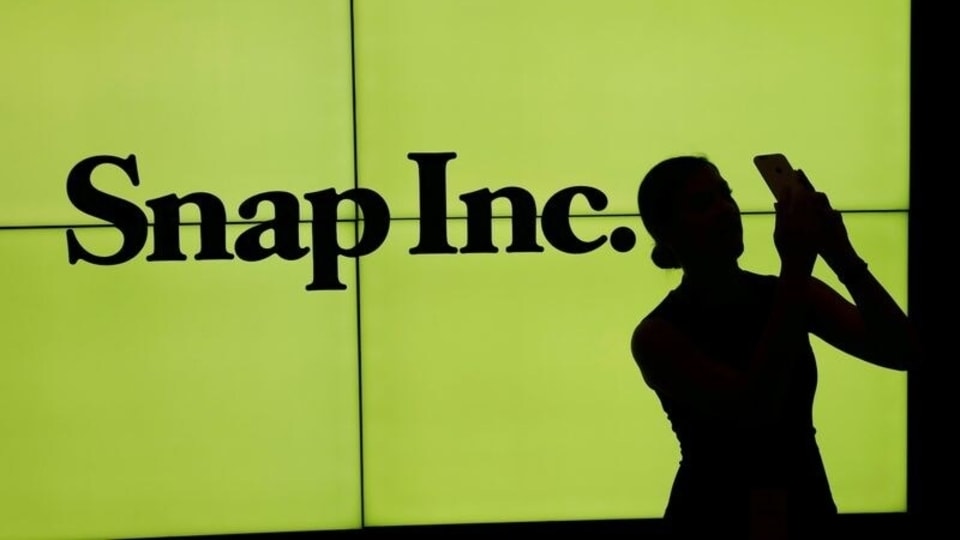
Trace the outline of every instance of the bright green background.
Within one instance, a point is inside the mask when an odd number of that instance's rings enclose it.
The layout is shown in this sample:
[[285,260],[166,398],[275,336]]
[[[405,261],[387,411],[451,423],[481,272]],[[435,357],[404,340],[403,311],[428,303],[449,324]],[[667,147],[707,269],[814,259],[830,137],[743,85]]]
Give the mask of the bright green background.
[[[273,259],[251,265],[236,261],[192,261],[184,263],[148,263],[141,258],[121,266],[67,265],[64,230],[0,231],[0,249],[6,261],[1,298],[6,315],[0,376],[0,423],[5,442],[0,449],[0,538],[107,537],[358,527],[360,508],[356,306],[352,294],[307,294],[303,288],[310,275],[309,257],[293,263]],[[110,229],[78,230],[83,245],[100,252],[115,249],[119,235]],[[183,229],[185,252],[195,252],[199,245],[195,226]],[[354,261],[342,261],[342,280],[354,288]],[[353,235],[354,224],[343,224],[341,235]],[[231,241],[244,227],[229,227]]]
[[[487,187],[517,184],[533,192],[541,204],[558,189],[581,183],[598,187],[611,198],[607,212],[636,213],[636,183],[649,166],[672,154],[708,153],[731,178],[745,179],[738,191],[743,210],[771,210],[771,195],[751,164],[754,153],[783,152],[843,209],[907,209],[908,201],[909,0],[802,1],[708,0],[539,0],[361,0],[356,2],[357,22],[358,139],[360,183],[383,193],[397,216],[418,216],[415,164],[404,157],[410,151],[456,151],[460,156],[449,166],[449,215],[464,215],[465,209],[454,195]],[[578,212],[593,213],[584,203]]]
[[[68,266],[64,229],[0,230],[6,334],[0,351],[0,538],[122,537],[360,527],[362,458],[366,525],[491,521],[656,517],[661,515],[680,455],[663,413],[629,356],[629,335],[637,323],[680,278],[649,263],[650,242],[635,217],[576,219],[573,226],[587,239],[625,225],[639,232],[638,246],[625,255],[608,248],[573,257],[551,249],[539,254],[412,256],[418,222],[393,220],[386,244],[361,261],[358,284],[353,261],[340,262],[347,291],[306,292],[312,271],[310,255],[298,261],[145,263],[153,237],[139,258],[118,267]],[[611,202],[605,213],[635,213],[636,184],[650,166],[673,153],[705,153],[721,167],[744,211],[770,210],[772,198],[749,160],[755,153],[783,151],[842,209],[898,209],[898,213],[844,214],[856,246],[897,300],[906,306],[908,177],[909,1],[676,1],[354,0],[358,181],[383,195],[395,217],[417,217],[417,171],[408,151],[456,151],[447,173],[450,216],[464,215],[459,193],[516,184],[534,193],[540,206],[560,188],[583,183],[602,189]],[[239,202],[262,190],[304,192],[353,186],[350,1],[344,0],[0,0],[0,69],[9,84],[0,85],[0,227],[97,223],[69,206],[65,178],[75,162],[95,154],[137,155],[143,184],[135,189],[117,169],[98,170],[95,185],[138,203],[166,194],[208,191],[223,199],[234,220]],[[816,410],[819,439],[842,512],[903,511],[906,497],[906,378],[848,358],[815,340],[821,375]],[[745,216],[746,269],[776,272],[770,216]],[[79,230],[83,244],[105,254],[120,245],[115,230]],[[451,243],[464,245],[463,221],[450,220]],[[183,252],[196,253],[195,228],[186,228]],[[498,221],[495,230],[503,248],[508,221]],[[826,268],[816,273],[843,292]],[[340,238],[352,238],[353,224],[344,224]],[[362,399],[357,362],[362,347]],[[573,211],[593,213],[580,199]]]
[[[340,191],[353,187],[349,3],[345,0],[0,0],[0,67],[6,84],[0,85],[0,146],[5,152],[0,164],[0,225],[70,224],[99,222],[75,210],[65,196],[65,181],[72,166],[87,156],[105,154],[138,156],[142,185],[134,188],[126,178],[110,172],[96,171],[94,185],[142,205],[146,200],[171,193],[211,191],[227,203],[230,219],[239,219],[236,208],[249,195],[266,190],[284,190],[299,194],[335,186]],[[341,217],[353,218],[353,208],[343,204]],[[189,206],[184,218],[197,220],[197,212]]]

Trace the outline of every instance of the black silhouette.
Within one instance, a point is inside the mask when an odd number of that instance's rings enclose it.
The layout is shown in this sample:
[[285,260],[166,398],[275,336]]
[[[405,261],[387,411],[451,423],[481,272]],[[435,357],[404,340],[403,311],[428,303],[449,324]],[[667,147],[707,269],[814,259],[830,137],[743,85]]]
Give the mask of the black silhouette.
[[[825,194],[811,191],[777,204],[774,240],[781,262],[779,276],[762,275],[739,268],[738,260],[744,249],[740,211],[721,172],[706,157],[682,156],[665,160],[651,169],[639,186],[638,201],[643,223],[656,242],[651,258],[659,268],[682,268],[682,282],[639,323],[632,337],[632,352],[645,381],[657,394],[677,436],[683,456],[663,518],[675,536],[683,538],[815,538],[829,531],[838,514],[816,440],[812,409],[817,382],[817,367],[809,339],[810,332],[850,355],[885,368],[904,370],[918,357],[908,318],[869,270],[850,243],[840,213],[832,209]],[[854,300],[854,305],[811,274],[818,254],[836,274]]]

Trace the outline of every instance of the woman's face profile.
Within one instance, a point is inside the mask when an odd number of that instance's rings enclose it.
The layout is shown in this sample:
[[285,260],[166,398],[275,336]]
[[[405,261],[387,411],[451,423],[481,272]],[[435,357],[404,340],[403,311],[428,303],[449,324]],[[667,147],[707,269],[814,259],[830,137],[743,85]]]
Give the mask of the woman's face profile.
[[673,247],[682,261],[702,265],[726,265],[737,260],[744,250],[741,218],[739,208],[732,196],[732,191],[717,169],[707,165],[688,179],[680,193],[676,205],[676,214]]

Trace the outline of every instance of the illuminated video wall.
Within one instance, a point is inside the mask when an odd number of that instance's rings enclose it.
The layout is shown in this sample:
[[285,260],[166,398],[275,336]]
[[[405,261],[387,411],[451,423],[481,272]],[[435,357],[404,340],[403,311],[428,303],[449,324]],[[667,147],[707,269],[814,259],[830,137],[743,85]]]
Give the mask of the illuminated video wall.
[[[745,269],[776,274],[771,195],[751,163],[755,153],[784,152],[841,209],[854,245],[900,304],[906,306],[908,189],[909,1],[360,0],[0,0],[0,149],[0,243],[4,337],[0,344],[0,535],[2,539],[153,536],[351,528],[385,525],[660,517],[680,458],[671,427],[631,358],[629,343],[634,326],[680,280],[679,272],[656,269],[636,208],[636,186],[651,165],[674,154],[705,154],[719,165],[744,213]],[[906,507],[906,375],[869,366],[813,339],[821,376],[814,421],[841,512],[898,512]],[[815,274],[847,295],[825,264]]]

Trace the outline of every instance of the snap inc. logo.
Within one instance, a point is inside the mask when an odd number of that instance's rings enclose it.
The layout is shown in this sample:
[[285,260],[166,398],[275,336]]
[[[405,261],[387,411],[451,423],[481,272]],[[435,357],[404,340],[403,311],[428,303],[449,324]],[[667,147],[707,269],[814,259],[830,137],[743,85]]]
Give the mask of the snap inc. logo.
[[[390,224],[390,210],[384,198],[371,189],[357,188],[338,193],[334,188],[304,194],[303,198],[312,208],[308,246],[300,245],[300,199],[287,191],[269,191],[252,195],[239,205],[238,213],[245,220],[255,220],[261,204],[273,205],[273,219],[254,222],[237,237],[231,253],[226,242],[227,217],[224,204],[214,193],[196,192],[181,196],[171,194],[145,201],[153,214],[154,246],[146,261],[187,261],[180,247],[180,207],[193,203],[200,211],[200,248],[194,260],[239,260],[255,262],[274,256],[293,261],[312,254],[312,281],[305,286],[307,291],[347,289],[339,276],[338,257],[361,257],[375,251],[386,240]],[[483,189],[459,195],[467,210],[467,244],[458,248],[448,242],[446,206],[446,164],[458,155],[453,152],[410,153],[407,157],[417,163],[419,174],[419,243],[408,251],[413,255],[498,253],[499,249],[492,241],[492,202],[500,197],[511,202],[512,243],[504,249],[508,253],[535,253],[544,251],[537,238],[537,205],[532,194],[521,187],[509,186],[494,191]],[[135,187],[141,184],[135,156],[122,157],[102,155],[85,158],[72,168],[67,179],[67,194],[74,207],[85,214],[108,222],[123,235],[121,247],[112,255],[97,255],[85,249],[71,228],[66,231],[69,264],[83,261],[97,265],[116,265],[125,263],[138,256],[146,244],[149,226],[148,216],[134,203],[93,187],[91,176],[97,167],[108,165],[120,168]],[[610,234],[591,239],[582,239],[573,232],[570,222],[570,208],[575,197],[582,196],[594,211],[604,211],[609,200],[601,190],[588,186],[571,186],[554,193],[543,206],[540,221],[543,237],[554,249],[571,254],[585,254],[598,249],[608,241],[613,249],[620,252],[630,251],[636,243],[635,233],[627,227],[617,227]],[[338,205],[346,200],[356,203],[363,224],[362,233],[349,248],[340,243],[337,233]],[[273,246],[264,246],[260,238],[268,231],[273,233]]]

